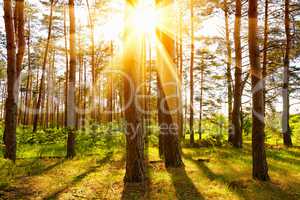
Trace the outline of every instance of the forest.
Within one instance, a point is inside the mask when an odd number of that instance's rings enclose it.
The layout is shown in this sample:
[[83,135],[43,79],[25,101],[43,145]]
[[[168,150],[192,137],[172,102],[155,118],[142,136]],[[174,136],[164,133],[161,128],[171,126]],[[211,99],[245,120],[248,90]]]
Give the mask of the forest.
[[112,199],[133,200],[137,199],[220,200],[300,200],[300,0],[0,0],[0,199],[14,200],[25,199]]

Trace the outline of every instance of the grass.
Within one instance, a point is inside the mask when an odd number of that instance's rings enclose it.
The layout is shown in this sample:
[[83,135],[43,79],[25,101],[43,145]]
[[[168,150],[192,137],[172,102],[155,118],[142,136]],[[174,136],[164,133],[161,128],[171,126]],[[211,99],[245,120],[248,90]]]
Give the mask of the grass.
[[[85,154],[81,153],[73,160],[64,159],[65,149],[63,145],[52,144],[46,145],[21,145],[18,154],[18,159],[15,165],[6,160],[0,159],[0,199],[123,199],[189,199],[252,199],[260,200],[271,199],[300,199],[300,148],[285,148],[281,146],[276,146],[269,147],[267,152],[271,182],[265,183],[251,180],[251,145],[246,142],[243,149],[235,149],[229,146],[202,148],[183,148],[183,156],[185,165],[185,169],[165,169],[163,162],[153,162],[148,165],[149,186],[147,193],[142,196],[139,192],[134,190],[126,191],[123,187],[123,179],[125,171],[125,163],[124,146],[115,144],[102,146]],[[160,161],[157,148],[153,146],[149,150],[149,159],[153,161]],[[204,162],[197,161],[203,159]]]

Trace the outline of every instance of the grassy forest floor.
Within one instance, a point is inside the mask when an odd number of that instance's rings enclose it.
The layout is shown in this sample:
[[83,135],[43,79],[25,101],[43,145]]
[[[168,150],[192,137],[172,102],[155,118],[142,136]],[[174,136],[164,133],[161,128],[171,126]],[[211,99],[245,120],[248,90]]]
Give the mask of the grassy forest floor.
[[125,160],[125,150],[123,144],[113,143],[93,150],[88,151],[83,155],[79,155],[73,160],[66,160],[63,156],[65,147],[59,144],[37,145],[23,145],[19,147],[18,158],[16,166],[0,158],[0,199],[128,199],[188,199],[228,199],[232,200],[239,199],[259,200],[276,199],[280,200],[287,199],[300,199],[300,147],[295,147],[287,149],[280,146],[268,146],[267,152],[271,182],[267,183],[251,180],[251,147],[249,143],[245,144],[243,149],[235,149],[227,145],[220,147],[196,148],[183,148],[183,154],[185,169],[165,169],[164,164],[159,160],[157,148],[153,146],[149,148],[148,154],[151,162],[148,166],[149,183],[147,192],[143,196],[136,190],[124,191],[123,183]]

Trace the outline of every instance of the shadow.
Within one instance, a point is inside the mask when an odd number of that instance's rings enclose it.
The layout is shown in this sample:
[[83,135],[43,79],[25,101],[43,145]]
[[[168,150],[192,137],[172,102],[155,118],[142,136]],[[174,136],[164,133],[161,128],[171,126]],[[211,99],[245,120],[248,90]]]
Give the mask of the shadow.
[[177,198],[177,199],[182,200],[187,200],[191,199],[204,200],[204,198],[200,193],[192,181],[188,176],[184,168],[168,168],[167,170],[171,177],[175,190]]
[[149,199],[148,190],[149,185],[149,181],[147,180],[143,183],[128,183],[124,184],[124,188],[122,194],[121,200],[132,200]]
[[296,149],[299,150],[300,148],[293,146],[295,147],[292,147],[288,149],[285,150],[287,153],[295,157],[300,158],[300,152],[298,151],[296,151]]
[[[227,176],[222,174],[217,174],[212,171],[206,164],[206,163],[195,160],[188,156],[184,156],[185,158],[190,160],[196,164],[197,166],[204,174],[210,181],[217,181],[222,183],[227,186],[229,190],[235,193],[243,199],[248,200],[252,200],[254,196],[253,195],[253,191],[264,191],[264,193],[255,192],[255,199],[266,199],[266,197],[271,195],[273,197],[270,199],[279,199],[277,200],[285,199],[289,199],[294,200],[299,199],[299,196],[287,190],[281,188],[278,183],[271,182],[263,182],[251,179],[245,180],[240,179],[236,179],[239,173],[232,169],[232,173]],[[250,190],[246,188],[251,188]],[[236,176],[232,175],[235,174]]]
[[84,172],[74,177],[73,180],[68,183],[65,187],[61,188],[44,198],[43,199],[51,200],[53,199],[57,199],[60,194],[67,189],[72,186],[78,183],[90,174],[96,172],[97,168],[101,167],[101,166],[110,161],[111,157],[113,156],[113,152],[108,152],[106,156],[100,160],[97,161],[97,165],[89,168]]
[[285,157],[282,155],[278,154],[275,152],[267,152],[267,158],[277,161],[278,161],[289,164],[294,164],[300,166],[300,160],[295,159],[291,158]]
[[[201,162],[191,159],[195,164],[196,162],[197,166],[204,174],[210,181],[217,181],[224,184],[224,185],[228,187],[229,190],[237,194],[240,198],[244,199],[248,199],[250,200],[251,198],[247,196],[243,189],[247,188],[250,180],[234,180],[224,175],[214,173],[204,162]],[[238,174],[233,170],[232,168],[233,174]]]
[[58,161],[51,165],[50,165],[43,169],[38,171],[31,174],[29,175],[32,176],[37,176],[47,172],[53,169],[58,166],[63,164],[66,160],[65,158],[59,160]]
[[[25,164],[21,164],[16,166],[19,168],[26,168],[31,169],[26,173],[28,174],[24,175],[16,176],[17,179],[26,177],[31,176],[35,176],[40,175],[47,172],[56,167],[64,163],[66,159],[64,158],[59,159],[59,160],[52,164],[48,166],[42,166],[41,163],[42,160],[38,157],[34,158],[31,158],[32,160]],[[21,159],[24,160],[26,159]]]

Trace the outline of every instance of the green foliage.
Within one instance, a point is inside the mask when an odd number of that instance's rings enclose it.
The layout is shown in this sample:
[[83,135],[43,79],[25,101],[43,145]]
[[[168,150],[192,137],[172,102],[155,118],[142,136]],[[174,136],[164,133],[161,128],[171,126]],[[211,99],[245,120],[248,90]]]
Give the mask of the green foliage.
[[291,115],[290,120],[290,126],[292,134],[294,140],[296,140],[295,142],[299,143],[300,141],[300,114],[294,114],[296,115]]
[[251,114],[247,113],[242,113],[243,115],[243,128],[242,126],[243,131],[246,135],[251,134],[252,128],[252,119]]
[[32,127],[24,126],[20,127],[18,127],[17,132],[17,142],[20,144],[53,144],[63,142],[67,141],[66,140],[66,129],[60,128],[61,129],[54,128],[40,129],[36,131],[38,132],[33,133],[32,131]]
[[292,133],[297,134],[295,133],[300,133],[300,114],[296,114],[298,115],[292,115],[290,118],[290,125]]
[[77,150],[81,152],[86,152],[92,149],[106,148],[108,149],[113,146],[118,145],[125,146],[125,142],[124,135],[116,126],[117,125],[112,125],[111,129],[110,129],[106,126],[97,126],[93,125],[89,128],[82,129],[78,131],[77,130],[76,136]]

